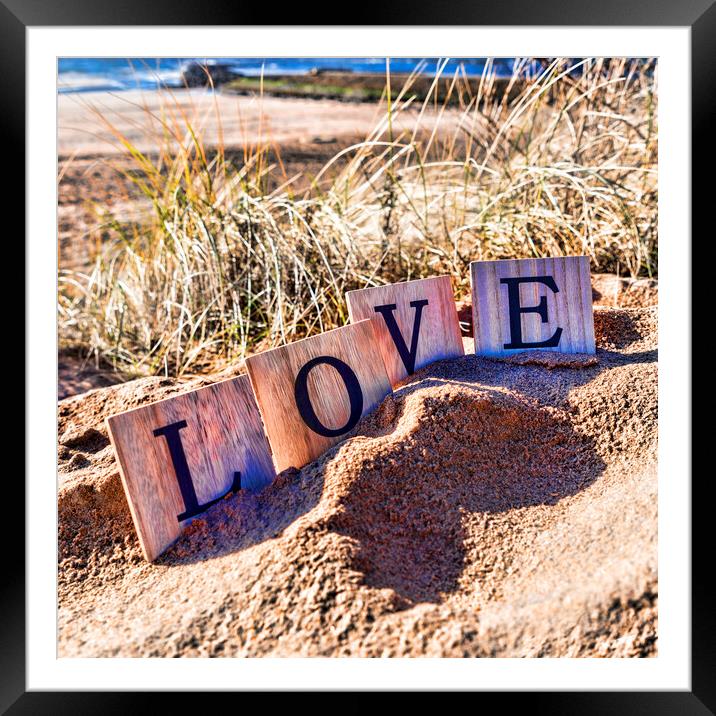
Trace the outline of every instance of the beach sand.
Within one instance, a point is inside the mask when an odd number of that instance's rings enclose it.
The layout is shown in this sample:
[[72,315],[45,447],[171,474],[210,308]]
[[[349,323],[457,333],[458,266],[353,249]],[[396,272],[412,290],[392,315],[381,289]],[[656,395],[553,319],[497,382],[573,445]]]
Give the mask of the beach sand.
[[[199,89],[177,89],[163,92],[124,91],[120,93],[101,92],[58,95],[58,153],[59,157],[101,155],[123,151],[113,134],[93,110],[97,110],[141,151],[152,152],[164,135],[162,121],[173,127],[175,121],[181,125],[187,118],[199,130],[206,146],[222,143],[229,147],[240,147],[268,141],[280,145],[298,143],[328,143],[336,137],[365,135],[375,128],[385,113],[385,108],[376,103],[349,103],[328,99],[304,99],[288,97],[256,97],[214,93]],[[412,129],[415,117],[410,111],[405,120],[395,117],[395,130]],[[441,128],[458,119],[459,112],[449,109],[442,114]],[[424,116],[425,127],[431,129],[439,114],[430,109]]]
[[494,361],[471,356],[436,363],[416,373],[355,429],[353,436],[304,469],[285,471],[263,493],[230,496],[195,521],[177,543],[153,565],[142,560],[104,424],[105,416],[187,389],[163,378],[147,378],[96,390],[59,402],[59,656],[654,656],[657,652],[657,308],[595,309],[597,359],[532,355],[529,360]]

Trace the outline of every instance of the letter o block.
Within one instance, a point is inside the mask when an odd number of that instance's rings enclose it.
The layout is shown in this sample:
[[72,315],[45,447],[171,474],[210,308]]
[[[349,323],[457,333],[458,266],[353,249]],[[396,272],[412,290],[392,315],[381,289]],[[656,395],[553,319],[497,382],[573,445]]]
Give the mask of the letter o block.
[[374,319],[368,319],[251,356],[246,359],[247,368],[273,455],[276,472],[292,467],[299,468],[314,460],[344,437],[364,416],[370,412],[392,391],[375,339]]
[[592,296],[588,256],[567,257],[538,259],[481,261],[471,263],[472,304],[475,351],[477,355],[499,357],[527,350],[546,350],[567,353],[595,353]]

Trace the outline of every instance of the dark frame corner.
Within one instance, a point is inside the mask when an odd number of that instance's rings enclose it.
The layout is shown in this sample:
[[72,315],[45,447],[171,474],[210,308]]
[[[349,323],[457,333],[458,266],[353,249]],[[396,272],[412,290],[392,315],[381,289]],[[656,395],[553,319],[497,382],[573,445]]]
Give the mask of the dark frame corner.
[[[363,5],[351,12],[351,24],[404,24],[408,19],[412,25],[521,25],[682,26],[691,28],[692,146],[699,146],[698,161],[692,162],[692,213],[694,226],[701,224],[706,232],[706,213],[713,202],[713,180],[697,181],[698,170],[715,164],[712,126],[716,111],[716,0],[685,0],[677,4],[668,0],[602,0],[597,3],[563,3],[558,0],[547,0],[539,5],[520,0],[502,2],[456,2],[451,6],[401,0],[375,8]],[[261,25],[269,14],[224,0],[201,4],[193,0],[112,3],[105,0],[72,0],[62,3],[45,0],[0,0],[0,64],[2,68],[4,148],[6,159],[25,169],[25,31],[27,26],[149,25]],[[480,703],[495,698],[526,709],[557,714],[716,714],[716,630],[713,593],[706,575],[713,560],[708,474],[692,482],[692,692],[546,693],[480,694]],[[25,692],[25,563],[20,553],[6,566],[2,588],[2,653],[0,657],[0,713],[20,714],[61,713],[124,713],[133,708],[166,706],[167,694],[142,694],[139,704],[137,694]],[[304,6],[281,10],[284,24],[309,24]],[[334,18],[334,8],[323,8],[318,5],[308,18]],[[24,183],[17,182],[11,189],[18,195],[11,206],[24,204]],[[24,504],[24,492],[18,480],[8,482],[17,493],[15,504]],[[368,694],[359,694],[350,701],[352,711],[358,712]],[[195,703],[195,694],[183,694],[180,711]],[[702,303],[694,289],[694,307]],[[245,698],[233,708],[245,708]],[[709,225],[707,238],[714,233]]]

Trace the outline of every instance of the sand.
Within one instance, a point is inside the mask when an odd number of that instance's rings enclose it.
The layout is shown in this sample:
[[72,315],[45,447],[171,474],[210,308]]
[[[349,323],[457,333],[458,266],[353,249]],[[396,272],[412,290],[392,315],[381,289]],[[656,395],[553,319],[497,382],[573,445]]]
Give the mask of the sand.
[[[366,135],[373,130],[384,116],[385,108],[376,103],[349,103],[328,99],[306,99],[287,97],[253,97],[209,92],[201,89],[175,89],[170,92],[140,91],[73,93],[58,95],[58,154],[61,158],[75,155],[84,156],[119,152],[121,148],[112,133],[91,108],[101,111],[105,118],[142,152],[156,151],[157,139],[163,136],[161,118],[171,125],[189,119],[207,145],[245,146],[267,141],[280,145],[295,143],[330,143],[342,136]],[[461,114],[459,110],[450,108],[440,113],[428,107],[420,122],[427,132],[440,120],[440,127],[449,130],[457,127]],[[393,126],[395,131],[412,131],[419,107],[396,116]]]
[[59,655],[72,656],[654,656],[657,652],[657,309],[595,309],[598,356],[561,359],[553,353],[502,361],[466,357],[433,364],[414,375],[357,427],[350,438],[304,469],[285,471],[260,495],[239,493],[210,508],[154,565],[142,560],[103,421],[106,415],[185,390],[168,379],[147,378],[91,391],[59,403]]

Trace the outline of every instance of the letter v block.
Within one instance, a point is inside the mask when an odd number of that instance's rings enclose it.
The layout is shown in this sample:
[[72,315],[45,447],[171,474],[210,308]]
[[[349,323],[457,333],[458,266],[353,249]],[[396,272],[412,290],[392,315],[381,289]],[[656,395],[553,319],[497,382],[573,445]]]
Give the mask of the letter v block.
[[528,350],[545,350],[569,353],[595,353],[595,343],[589,261],[588,256],[572,256],[559,258],[483,261],[471,263],[473,325],[476,355],[502,356]]
[[276,472],[291,467],[299,468],[314,460],[344,437],[362,417],[373,410],[392,390],[376,343],[373,320],[365,320],[248,357],[246,363],[251,382],[271,446]]
[[144,555],[151,562],[178,538],[190,518],[201,513],[228,493],[244,488],[254,491],[273,481],[274,473],[270,452],[248,377],[240,376],[107,418],[110,438],[118,459],[121,478]]
[[346,296],[350,318],[353,322],[372,317],[378,318],[376,333],[379,349],[393,387],[417,370],[437,360],[462,356],[464,352],[450,276],[435,277],[351,291]]

